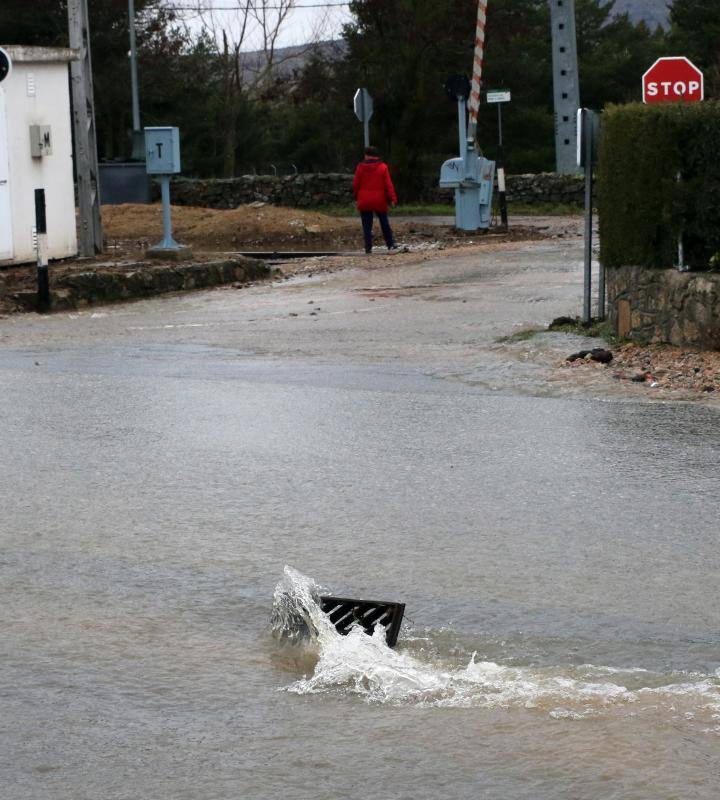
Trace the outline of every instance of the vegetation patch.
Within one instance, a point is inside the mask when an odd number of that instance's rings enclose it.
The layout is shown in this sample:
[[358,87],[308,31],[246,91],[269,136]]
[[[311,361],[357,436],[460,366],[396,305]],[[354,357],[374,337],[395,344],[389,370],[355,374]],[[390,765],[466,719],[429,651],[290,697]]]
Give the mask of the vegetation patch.
[[672,104],[653,106],[638,104],[608,107],[603,115],[598,176],[598,202],[600,226],[601,259],[606,267],[635,266],[654,268],[671,268],[678,263],[679,242],[683,245],[685,266],[695,270],[715,270],[720,263],[720,186],[720,101],[709,101],[692,105]]

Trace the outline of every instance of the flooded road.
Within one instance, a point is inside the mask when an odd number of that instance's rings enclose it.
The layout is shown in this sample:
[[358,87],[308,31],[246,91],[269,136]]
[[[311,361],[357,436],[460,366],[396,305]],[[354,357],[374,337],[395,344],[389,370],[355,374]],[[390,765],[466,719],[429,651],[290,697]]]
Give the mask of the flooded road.
[[[3,386],[0,584],[0,780],[8,800],[296,798],[520,798],[548,800],[717,798],[720,787],[720,601],[717,590],[720,429],[715,406],[651,402],[638,393],[592,395],[587,388],[547,381],[548,367],[513,356],[496,338],[579,310],[582,244],[558,240],[377,271],[357,269],[236,291],[228,289],[67,314],[0,319],[0,380]],[[369,637],[337,637],[326,631],[299,647],[284,645],[270,634],[275,586],[297,593],[313,581],[336,594],[405,601],[407,622],[394,652]]]

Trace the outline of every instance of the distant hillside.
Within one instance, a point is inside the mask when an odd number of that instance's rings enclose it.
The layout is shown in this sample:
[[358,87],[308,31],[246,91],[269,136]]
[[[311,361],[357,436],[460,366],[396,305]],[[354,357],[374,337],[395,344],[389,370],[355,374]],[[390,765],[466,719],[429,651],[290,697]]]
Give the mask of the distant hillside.
[[671,0],[616,0],[615,9],[621,13],[628,12],[631,19],[636,22],[643,20],[651,29],[660,24],[663,28],[668,26],[668,20],[669,16],[668,5],[671,5]]

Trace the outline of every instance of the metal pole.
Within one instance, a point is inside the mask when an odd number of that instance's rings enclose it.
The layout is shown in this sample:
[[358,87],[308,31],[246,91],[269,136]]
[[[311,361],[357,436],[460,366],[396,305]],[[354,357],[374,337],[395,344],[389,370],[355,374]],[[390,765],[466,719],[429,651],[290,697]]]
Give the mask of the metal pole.
[[582,115],[582,123],[585,140],[585,238],[584,265],[584,300],[583,319],[584,323],[590,323],[592,318],[591,311],[592,252],[592,223],[593,219],[592,210],[593,168],[592,162],[593,158],[593,135],[591,113],[585,109]]
[[174,240],[172,234],[170,195],[170,176],[165,174],[160,176],[161,184],[161,194],[163,209],[163,240],[158,247],[175,249],[180,247]]
[[458,110],[458,119],[459,141],[459,155],[464,159],[466,158],[467,144],[466,133],[465,129],[466,105],[465,99],[461,96],[457,96]]
[[128,0],[129,31],[130,49],[131,80],[132,102],[133,126],[133,132],[140,132],[140,118],[138,86],[137,62],[135,28],[135,19],[134,0]]
[[369,133],[369,120],[367,111],[366,96],[366,89],[360,89],[359,97],[361,117],[363,122],[364,144],[365,148],[369,147],[370,142]]
[[[684,260],[684,246],[682,230],[678,234],[677,248],[678,260],[677,267],[678,271],[683,272],[687,271]],[[679,170],[676,175],[676,183],[680,184],[682,180],[682,175]]]
[[502,118],[501,111],[502,103],[498,103],[498,148],[497,171],[498,193],[498,199],[501,218],[501,224],[504,228],[508,228],[508,219],[506,197],[503,145],[502,124]]
[[79,52],[79,59],[70,63],[73,115],[73,127],[75,143],[75,166],[80,214],[80,254],[89,258],[103,251],[103,236],[100,212],[100,204],[91,57],[87,5],[87,0],[68,0],[69,46]]

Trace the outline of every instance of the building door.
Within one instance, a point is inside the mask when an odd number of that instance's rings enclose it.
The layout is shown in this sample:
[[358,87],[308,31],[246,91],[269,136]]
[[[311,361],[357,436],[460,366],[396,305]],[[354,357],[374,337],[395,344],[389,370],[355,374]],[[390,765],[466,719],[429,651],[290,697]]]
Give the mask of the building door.
[[4,90],[0,87],[0,261],[11,259],[13,255],[12,222],[9,177],[9,160],[5,96]]

